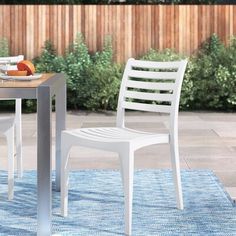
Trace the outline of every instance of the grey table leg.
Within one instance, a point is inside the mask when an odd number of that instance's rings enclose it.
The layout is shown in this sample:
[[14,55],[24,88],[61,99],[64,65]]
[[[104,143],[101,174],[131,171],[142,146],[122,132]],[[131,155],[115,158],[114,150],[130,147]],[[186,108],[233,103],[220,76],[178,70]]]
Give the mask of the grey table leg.
[[66,83],[64,77],[62,81],[62,86],[57,90],[56,95],[56,191],[60,191],[60,179],[61,161],[61,131],[65,129],[66,109]]
[[50,88],[46,86],[42,86],[37,88],[37,130],[38,134],[37,139],[37,192],[38,201],[37,210],[38,227],[37,234],[39,236],[47,236],[51,235],[51,223],[52,195],[51,172],[52,163],[51,152],[51,99]]

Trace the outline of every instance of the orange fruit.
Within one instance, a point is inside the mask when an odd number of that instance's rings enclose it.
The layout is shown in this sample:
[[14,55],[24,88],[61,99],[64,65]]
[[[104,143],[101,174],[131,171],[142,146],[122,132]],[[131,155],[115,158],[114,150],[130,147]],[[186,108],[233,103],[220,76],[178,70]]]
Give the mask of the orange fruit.
[[26,70],[22,71],[14,70],[8,70],[7,73],[8,76],[26,76],[27,75],[27,71]]
[[35,68],[32,62],[31,62],[27,60],[23,60],[17,63],[17,67],[19,71],[27,71],[27,75],[33,75],[35,72]]

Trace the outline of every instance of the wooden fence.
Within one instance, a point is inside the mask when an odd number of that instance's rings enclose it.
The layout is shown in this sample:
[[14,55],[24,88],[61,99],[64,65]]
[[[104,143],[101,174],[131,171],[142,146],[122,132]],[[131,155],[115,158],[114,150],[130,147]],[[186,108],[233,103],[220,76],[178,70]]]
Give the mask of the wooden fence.
[[113,46],[116,54],[115,57],[117,61],[121,62],[132,56],[135,57],[141,55],[151,48],[161,49],[168,48],[174,48],[179,52],[189,54],[195,51],[203,41],[205,41],[212,33],[217,33],[224,42],[228,40],[230,35],[236,34],[236,5],[145,5],[37,5],[0,5],[0,38],[5,37],[9,40],[10,46],[11,54],[23,54],[29,59],[39,55],[45,40],[50,39],[54,44],[59,54],[62,54],[71,41],[72,42],[78,32],[83,32],[86,42],[90,50],[93,51],[101,49],[105,35],[112,35],[113,39]]

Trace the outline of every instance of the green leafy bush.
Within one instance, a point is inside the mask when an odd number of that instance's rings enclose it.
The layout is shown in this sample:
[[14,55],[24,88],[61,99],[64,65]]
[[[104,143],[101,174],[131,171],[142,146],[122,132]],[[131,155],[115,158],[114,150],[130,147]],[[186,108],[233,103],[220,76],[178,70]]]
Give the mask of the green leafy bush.
[[[34,60],[37,72],[61,72],[65,73],[67,81],[67,104],[69,108],[76,109],[103,110],[112,109],[112,110],[116,109],[117,103],[117,98],[121,77],[121,67],[117,64],[113,62],[113,53],[111,39],[106,38],[103,50],[100,52],[96,52],[94,55],[89,53],[87,45],[86,45],[82,34],[78,34],[75,40],[68,48],[64,57],[57,56],[54,47],[51,42],[47,41],[40,56]],[[28,105],[32,105],[32,102],[28,103]]]
[[65,67],[65,65],[64,58],[60,56],[57,56],[57,54],[53,44],[50,41],[46,40],[41,55],[33,60],[34,63],[36,67],[36,71],[39,72],[49,73],[52,72],[59,72],[64,71]]
[[65,58],[66,65],[65,72],[67,75],[68,95],[69,99],[69,107],[76,108],[84,108],[92,110],[116,109],[117,97],[119,89],[120,80],[121,74],[119,65],[115,64],[113,61],[113,52],[110,39],[106,40],[103,50],[101,52],[97,52],[93,55],[89,54],[88,49],[81,34],[78,35],[74,43],[70,46]]
[[[221,41],[217,35],[213,34],[208,41],[204,43],[202,47],[197,54],[190,57],[188,63],[182,87],[180,105],[180,109],[185,110],[193,109],[202,110],[219,110],[230,111],[235,110],[236,106],[236,38],[234,37],[230,40],[229,45],[225,46]],[[164,61],[169,60],[178,60],[184,57],[168,49],[161,52],[152,49],[144,56],[141,58],[148,60]]]
[[235,109],[235,92],[236,81],[235,76],[236,48],[235,39],[232,39],[229,45],[225,47],[218,37],[218,36],[214,34],[210,37],[209,41],[204,44],[202,48],[197,55],[191,58],[191,66],[189,72],[188,70],[188,75],[191,80],[193,84],[192,88],[193,94],[193,102],[190,108],[195,109],[227,110]]
[[[33,59],[33,62],[36,68],[36,71],[40,73],[46,73],[59,72],[63,71],[64,67],[64,58],[60,56],[58,56],[53,44],[48,39],[46,42],[45,40],[44,46],[40,55],[40,56]],[[23,101],[24,111],[27,112],[35,112],[36,110],[36,101],[31,99],[29,101],[28,99]]]
[[231,110],[236,108],[236,39],[234,36],[230,41],[230,43],[228,47],[221,53],[220,62],[216,70],[215,74],[216,78],[216,82],[220,88],[219,93],[220,91],[220,97],[219,99],[223,101],[222,104],[221,109],[224,110]]
[[84,41],[82,34],[78,34],[73,44],[70,45],[65,56],[65,69],[64,71],[67,76],[67,84],[68,90],[67,94],[69,99],[68,100],[68,106],[72,108],[77,109],[83,107],[85,102],[88,99],[87,94],[87,90],[90,89],[86,87],[87,82],[88,78],[85,72],[86,71],[88,67],[92,66],[91,59],[91,57],[88,51],[88,49]]
[[103,110],[115,110],[117,106],[118,95],[122,74],[122,70],[121,66],[113,62],[113,53],[111,39],[107,38],[103,49],[101,52],[96,52],[92,59],[92,66],[86,68],[85,72],[88,77],[85,83],[86,85],[87,100],[85,101],[84,105],[87,109],[94,110],[102,109]]

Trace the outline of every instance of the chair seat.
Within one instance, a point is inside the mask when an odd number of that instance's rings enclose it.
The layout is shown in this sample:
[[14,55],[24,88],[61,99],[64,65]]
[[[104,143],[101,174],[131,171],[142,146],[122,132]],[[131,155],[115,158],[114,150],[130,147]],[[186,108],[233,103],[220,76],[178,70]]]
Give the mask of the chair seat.
[[108,143],[106,144],[115,143],[129,143],[133,144],[137,146],[135,149],[139,148],[143,146],[159,143],[168,143],[169,141],[169,134],[161,134],[145,132],[131,129],[127,128],[109,127],[100,127],[98,128],[85,128],[63,131],[64,134],[67,135],[71,136],[76,139],[77,138],[81,140],[85,140],[100,143]]

